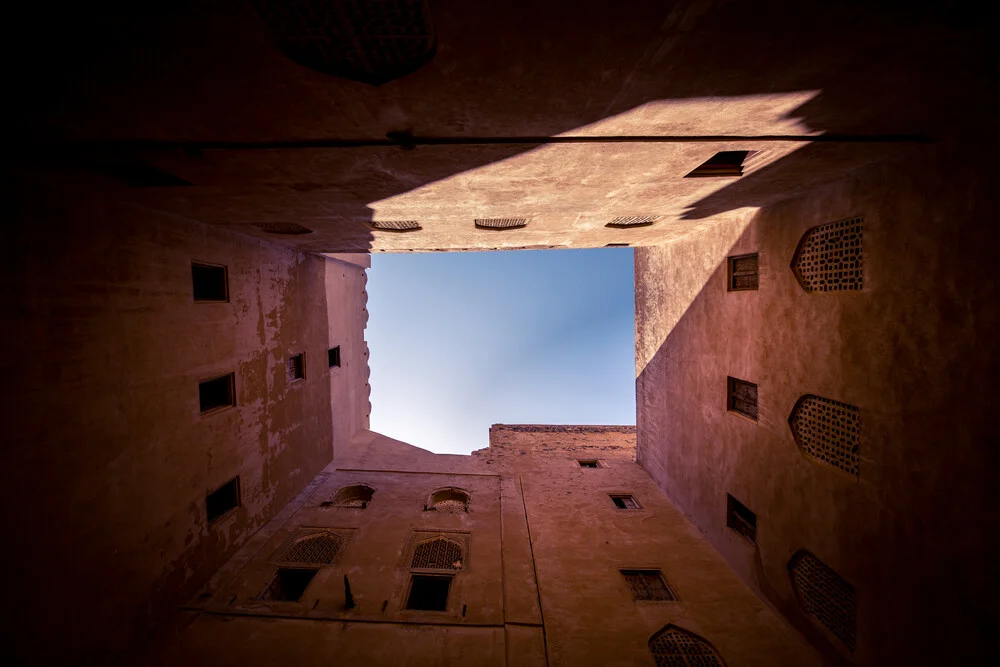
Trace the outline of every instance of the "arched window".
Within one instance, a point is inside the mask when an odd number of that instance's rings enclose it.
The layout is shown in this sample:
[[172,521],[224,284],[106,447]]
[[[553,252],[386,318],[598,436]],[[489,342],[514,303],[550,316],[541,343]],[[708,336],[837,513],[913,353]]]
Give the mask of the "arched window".
[[419,569],[461,570],[463,566],[463,546],[457,542],[444,538],[437,538],[420,543],[416,546],[410,568]]
[[856,599],[854,587],[836,572],[808,551],[800,550],[791,558],[788,567],[793,587],[801,606],[812,619],[826,628],[845,644],[852,652],[855,648],[856,634]]
[[297,539],[291,544],[282,557],[282,562],[291,563],[331,564],[344,546],[344,540],[341,536],[326,532],[320,532]]
[[697,635],[674,625],[669,625],[652,636],[649,642],[649,648],[654,658],[657,667],[724,667],[724,662],[711,644]]
[[452,487],[436,490],[431,494],[425,507],[425,511],[452,512],[467,512],[470,496],[468,492]]
[[861,412],[857,406],[814,395],[805,395],[800,398],[789,417],[789,423],[794,439],[802,451],[812,458],[856,477],[860,477]]
[[360,484],[342,488],[328,501],[321,504],[326,507],[332,506],[343,507],[349,507],[363,509],[371,502],[374,494],[374,489],[366,485]]

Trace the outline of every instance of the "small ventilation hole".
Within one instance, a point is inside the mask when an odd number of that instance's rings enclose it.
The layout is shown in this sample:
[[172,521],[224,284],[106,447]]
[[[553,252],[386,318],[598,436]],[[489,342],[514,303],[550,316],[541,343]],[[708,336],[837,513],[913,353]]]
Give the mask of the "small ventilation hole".
[[626,216],[624,217],[617,217],[606,224],[607,227],[622,228],[626,228],[650,225],[659,219],[660,216]]
[[799,601],[805,611],[815,620],[828,629],[853,652],[856,641],[856,600],[854,587],[833,570],[808,551],[800,550],[793,557],[789,563],[790,576]]
[[375,229],[385,231],[404,232],[420,230],[421,226],[417,221],[409,220],[371,220],[370,225]]
[[649,642],[649,648],[654,658],[657,667],[724,667],[724,663],[712,645],[700,637],[676,626],[669,625],[651,638]]
[[268,223],[254,223],[253,226],[269,234],[282,235],[303,235],[313,233],[313,230],[296,223],[286,222],[272,222]]
[[420,543],[415,549],[411,567],[419,569],[434,569],[457,570],[462,569],[463,552],[462,547],[453,541],[442,538]]
[[511,229],[525,227],[527,224],[527,219],[521,218],[497,218],[493,219],[475,219],[475,225],[477,228],[498,230]]
[[283,555],[282,562],[291,563],[326,564],[332,563],[343,547],[344,541],[342,537],[329,533],[321,533],[296,540]]
[[803,236],[794,255],[791,268],[801,287],[808,292],[858,291],[863,289],[863,242],[864,220],[862,216],[815,227],[807,231]]
[[852,405],[813,395],[806,395],[799,399],[789,418],[790,427],[796,442],[806,455],[857,477],[860,477],[860,445],[861,423],[860,409]]

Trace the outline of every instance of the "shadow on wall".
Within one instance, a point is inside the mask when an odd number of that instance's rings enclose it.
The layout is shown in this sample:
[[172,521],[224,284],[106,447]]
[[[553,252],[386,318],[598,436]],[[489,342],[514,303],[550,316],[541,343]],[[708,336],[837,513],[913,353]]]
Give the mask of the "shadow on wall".
[[[253,234],[268,233],[295,237],[294,247],[305,251],[357,252],[371,249],[371,203],[537,148],[547,139],[657,100],[733,97],[817,90],[822,92],[795,112],[809,133],[826,135],[950,134],[994,115],[997,94],[981,84],[989,73],[985,21],[930,4],[912,7],[904,14],[864,2],[821,6],[787,0],[751,5],[693,0],[669,4],[650,2],[618,9],[603,3],[429,3],[433,48],[424,41],[413,57],[424,66],[397,78],[347,74],[380,86],[332,77],[292,63],[268,42],[289,26],[230,3],[148,3],[123,7],[110,3],[43,17],[29,6],[17,7],[7,21],[13,33],[5,43],[5,81],[20,104],[4,108],[5,126],[31,160],[65,160],[107,172],[132,169],[129,198],[148,205],[169,201],[191,218],[233,224]],[[879,158],[883,150],[869,145],[813,144],[700,202],[686,217],[698,218],[747,205],[761,205]],[[311,219],[339,220],[336,240],[306,233]],[[144,167],[161,170],[173,182],[142,186]],[[251,205],[244,220],[234,213],[240,202]],[[36,53],[29,68],[16,53]],[[214,209],[205,202],[222,196],[229,200]],[[460,138],[469,145],[435,146]],[[317,66],[308,57],[292,53],[293,59]],[[677,135],[691,122],[679,117]],[[333,34],[327,46],[343,46]]]
[[[809,551],[853,586],[857,602],[857,664],[921,663],[967,659],[977,662],[993,652],[990,628],[996,624],[994,563],[1000,555],[978,508],[990,507],[997,455],[990,447],[992,384],[1000,363],[996,354],[998,284],[981,273],[999,246],[984,190],[995,176],[995,165],[985,163],[974,146],[937,145],[861,170],[844,179],[760,211],[735,243],[709,236],[661,248],[637,250],[637,327],[654,346],[637,379],[638,438],[641,463],[733,566],[836,663],[845,653],[805,613],[792,590],[787,563],[800,548]],[[864,215],[864,289],[858,292],[806,293],[798,284],[789,266],[801,236],[815,225]],[[860,477],[854,477],[806,456],[789,430],[789,415],[801,397],[811,393],[860,408]],[[669,282],[702,265],[710,244],[716,243],[715,269],[693,301],[673,305],[668,294],[641,291],[643,282]],[[758,291],[726,292],[726,255],[760,252],[760,283]],[[726,377],[751,380],[759,386],[759,419],[755,422],[727,412]],[[731,492],[757,514],[755,546],[725,528],[726,494]],[[679,311],[676,321],[661,315],[672,307]]]

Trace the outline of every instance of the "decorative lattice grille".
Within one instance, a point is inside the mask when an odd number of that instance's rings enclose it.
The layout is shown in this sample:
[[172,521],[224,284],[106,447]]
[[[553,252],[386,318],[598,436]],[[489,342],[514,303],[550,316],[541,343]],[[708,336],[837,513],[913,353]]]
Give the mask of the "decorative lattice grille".
[[674,601],[678,599],[664,580],[659,570],[622,570],[621,572],[626,581],[635,600]]
[[791,579],[801,605],[809,615],[828,629],[853,652],[856,641],[856,600],[854,587],[814,555],[801,549],[793,557],[789,564]]
[[371,220],[370,225],[377,230],[402,232],[405,231],[413,231],[421,229],[419,222],[411,220]]
[[467,512],[467,504],[463,501],[455,499],[437,501],[432,507],[433,510],[441,512]]
[[616,227],[623,228],[650,225],[654,223],[661,216],[623,216],[621,217],[616,217],[606,224],[607,227]]
[[859,408],[845,403],[813,395],[806,395],[799,400],[789,418],[789,424],[796,442],[804,453],[818,460],[855,476],[860,476],[860,447],[861,417]]
[[756,421],[758,418],[758,389],[756,384],[730,377],[728,379],[728,409],[741,414]]
[[463,552],[461,545],[443,538],[439,538],[416,545],[411,565],[412,568],[457,570],[462,568]]
[[351,507],[364,509],[371,501],[375,491],[370,487],[363,485],[356,485],[340,489],[326,505],[335,505],[341,507]]
[[277,47],[294,61],[306,67],[340,77],[377,85],[412,72],[430,60],[435,53],[435,37],[429,9],[426,0],[341,0],[334,2],[319,0],[255,0]]
[[286,235],[303,235],[313,233],[312,229],[306,227],[296,223],[286,222],[271,222],[269,223],[254,223],[253,226],[269,234]]
[[344,545],[344,539],[338,535],[330,533],[320,533],[298,539],[289,547],[281,558],[281,562],[294,563],[327,564],[332,563]]
[[649,647],[657,667],[724,667],[724,663],[711,644],[694,634],[674,626],[669,626],[650,640]]
[[801,287],[808,292],[820,292],[861,290],[863,286],[863,235],[864,221],[862,217],[821,225],[808,230],[802,238],[793,258],[792,269]]
[[729,291],[736,291],[757,290],[759,282],[758,254],[747,255],[734,257],[729,257]]
[[475,219],[475,226],[479,228],[488,229],[494,229],[498,230],[525,227],[527,224],[527,220],[523,218],[497,218],[495,219]]

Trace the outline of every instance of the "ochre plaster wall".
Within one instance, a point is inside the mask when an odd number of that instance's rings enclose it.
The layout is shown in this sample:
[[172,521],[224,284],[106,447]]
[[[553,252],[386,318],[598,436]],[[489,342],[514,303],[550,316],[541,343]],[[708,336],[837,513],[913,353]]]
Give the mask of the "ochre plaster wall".
[[[199,664],[270,665],[279,655],[302,665],[328,664],[332,656],[347,656],[369,665],[506,665],[524,667],[595,665],[652,665],[649,636],[671,622],[709,638],[731,666],[819,664],[807,645],[759,600],[635,462],[635,436],[633,427],[497,425],[491,429],[491,447],[468,456],[436,455],[374,433],[360,433],[287,509],[244,547],[191,603],[177,622],[177,632],[149,648],[147,665]],[[446,612],[423,612],[404,609],[414,540],[433,534],[449,535],[468,544],[463,568],[455,576]],[[258,600],[293,536],[317,527],[335,531],[348,541],[334,563],[323,566],[298,603]],[[635,602],[617,568],[660,568],[682,600],[678,602]],[[430,492],[446,485],[470,491],[469,513],[447,514],[423,511]],[[322,506],[345,484],[369,484],[376,492],[366,509]],[[615,510],[608,492],[634,493],[645,509],[632,513]],[[576,462],[578,457],[600,459],[604,468],[584,471]],[[348,575],[356,607],[346,609],[343,576]]]
[[[764,210],[732,229],[719,228],[661,248],[636,250],[638,461],[754,589],[771,602],[836,663],[843,651],[803,615],[791,587],[787,565],[795,550],[807,548],[856,587],[858,616],[857,665],[918,664],[979,659],[994,652],[989,628],[996,626],[998,545],[980,514],[991,502],[997,460],[991,418],[995,408],[997,361],[996,225],[987,194],[997,170],[971,151],[944,144],[922,148]],[[800,238],[809,227],[864,215],[864,291],[809,294],[799,287],[789,266]],[[805,457],[794,441],[787,420],[798,398],[813,393],[861,408],[860,479]],[[760,252],[760,290],[726,293],[726,255]],[[757,423],[725,410],[727,375],[758,383],[760,414]],[[757,513],[756,547],[726,527],[727,491]]]
[[[680,626],[711,642],[729,667],[786,665],[798,667],[819,664],[815,654],[741,580],[676,507],[672,505],[642,467],[635,462],[635,431],[632,427],[543,426],[493,426],[490,450],[481,450],[523,493],[548,649],[548,665],[567,667],[581,665],[653,665],[647,642],[653,634],[668,624]],[[680,600],[675,602],[634,601],[620,569],[659,569]],[[611,493],[632,494],[643,508],[639,510],[618,510],[609,499]],[[582,468],[577,460],[599,460],[599,469]]]
[[[360,420],[345,405],[359,392],[327,378],[327,292],[338,287],[336,309],[346,329],[362,331],[361,268],[317,257],[87,193],[36,191],[27,186],[4,195],[3,226],[7,256],[0,277],[5,297],[3,374],[7,379],[0,471],[3,522],[9,533],[2,570],[6,617],[0,662],[22,664],[104,663],[123,659],[153,625],[199,587],[242,544],[303,489],[332,457],[331,393],[341,397],[334,405],[334,424],[356,425]],[[191,268],[192,260],[228,266],[229,303],[193,303]],[[237,407],[199,414],[198,381],[234,371]],[[205,496],[239,474],[242,506],[208,526]],[[285,377],[288,355],[306,353],[306,379],[291,386]],[[349,341],[341,371],[367,364],[357,341]],[[61,619],[54,636],[52,618]]]

